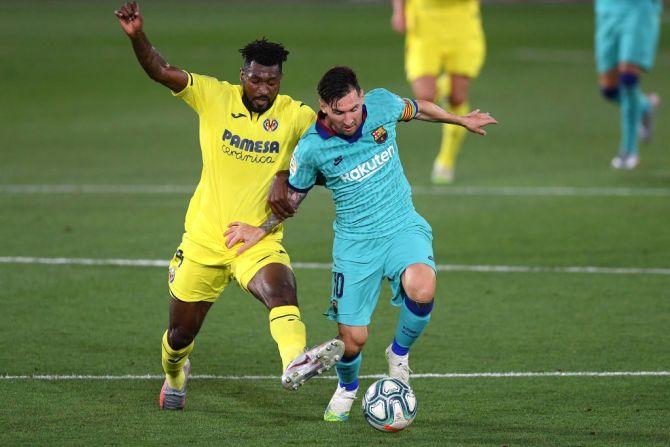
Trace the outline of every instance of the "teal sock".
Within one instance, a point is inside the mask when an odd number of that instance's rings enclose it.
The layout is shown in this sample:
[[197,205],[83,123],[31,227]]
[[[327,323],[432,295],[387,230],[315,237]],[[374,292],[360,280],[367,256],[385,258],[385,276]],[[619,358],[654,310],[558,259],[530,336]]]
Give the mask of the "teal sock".
[[620,152],[629,155],[636,155],[638,152],[638,129],[640,125],[643,114],[649,110],[649,102],[640,90],[637,76],[624,72],[621,76],[621,111],[620,115],[621,135],[621,141]]
[[356,389],[358,384],[358,379],[360,367],[362,360],[362,353],[359,353],[351,357],[344,356],[336,365],[336,370],[340,386],[350,390]]
[[434,303],[434,300],[428,303],[418,303],[406,297],[400,311],[400,315],[395,335],[394,343],[402,347],[409,349],[419,337],[428,323],[430,319]]

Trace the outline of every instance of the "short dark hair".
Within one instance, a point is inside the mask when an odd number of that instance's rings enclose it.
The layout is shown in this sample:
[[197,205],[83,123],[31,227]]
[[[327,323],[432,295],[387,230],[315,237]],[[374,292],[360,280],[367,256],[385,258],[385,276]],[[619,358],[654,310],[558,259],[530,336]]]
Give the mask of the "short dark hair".
[[344,66],[336,66],[327,71],[319,81],[317,89],[319,96],[323,101],[329,105],[345,96],[350,92],[353,87],[359,94],[361,90],[355,72],[350,67]]
[[245,66],[250,64],[253,61],[265,66],[271,66],[278,65],[281,71],[282,67],[282,63],[286,61],[289,53],[282,44],[270,42],[264,37],[262,38],[251,42],[239,50],[245,62]]

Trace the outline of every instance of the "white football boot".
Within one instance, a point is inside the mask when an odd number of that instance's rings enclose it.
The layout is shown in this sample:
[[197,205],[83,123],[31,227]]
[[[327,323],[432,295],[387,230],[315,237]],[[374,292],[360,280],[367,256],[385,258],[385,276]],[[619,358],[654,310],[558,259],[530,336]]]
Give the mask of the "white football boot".
[[612,168],[617,169],[624,169],[625,162],[626,156],[621,154],[619,154],[611,160],[611,164]]
[[639,157],[636,153],[635,155],[631,155],[627,156],[624,160],[624,166],[623,168],[627,170],[632,170],[636,168],[639,164]]
[[183,410],[185,404],[186,386],[190,373],[190,360],[187,359],[183,367],[183,371],[185,375],[185,379],[183,387],[180,389],[173,388],[169,386],[167,379],[165,380],[161,390],[159,400],[160,408],[164,410]]
[[289,390],[296,390],[305,382],[311,378],[331,368],[341,359],[344,352],[344,344],[342,340],[334,338],[312,348],[300,355],[289,364],[283,374],[281,379],[283,387]]
[[444,166],[436,162],[434,163],[431,177],[432,184],[442,185],[449,184],[453,182],[455,177],[453,169]]
[[324,421],[335,422],[340,422],[348,420],[350,411],[357,394],[358,388],[349,392],[343,387],[338,386],[329,403],[324,413]]
[[392,350],[392,345],[389,345],[385,351],[389,366],[389,377],[398,379],[408,384],[409,384],[410,375],[412,371],[409,366],[409,354],[402,356],[395,354]]

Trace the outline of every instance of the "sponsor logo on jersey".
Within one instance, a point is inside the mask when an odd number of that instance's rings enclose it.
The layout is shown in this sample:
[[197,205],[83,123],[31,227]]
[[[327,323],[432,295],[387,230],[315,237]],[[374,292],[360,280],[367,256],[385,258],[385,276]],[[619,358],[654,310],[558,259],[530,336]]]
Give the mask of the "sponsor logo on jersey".
[[388,148],[376,154],[366,162],[360,164],[350,171],[340,176],[341,180],[345,182],[360,182],[373,175],[386,165],[393,157],[395,152],[394,146],[389,146]]
[[254,140],[240,137],[239,135],[234,134],[225,128],[222,138],[224,145],[231,149],[236,148],[243,151],[259,153],[279,153],[280,146],[278,141],[260,140]]
[[386,141],[388,136],[387,132],[383,126],[381,126],[371,132],[371,134],[373,137],[376,143],[381,144],[382,144]]
[[278,127],[279,123],[276,119],[274,119],[266,118],[263,123],[263,127],[266,131],[270,132],[274,132]]

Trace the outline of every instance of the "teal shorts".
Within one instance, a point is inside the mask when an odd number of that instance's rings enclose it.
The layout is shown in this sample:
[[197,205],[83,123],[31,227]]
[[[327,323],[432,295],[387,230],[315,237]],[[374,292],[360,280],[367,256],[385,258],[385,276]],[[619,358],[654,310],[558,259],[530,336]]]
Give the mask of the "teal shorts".
[[367,326],[376,307],[383,280],[386,279],[390,282],[393,294],[391,303],[396,306],[401,305],[406,295],[401,282],[401,276],[408,266],[419,263],[428,265],[436,270],[432,246],[432,230],[428,223],[416,213],[401,230],[387,237],[363,240],[352,240],[335,237],[333,248],[332,289],[330,306],[325,315],[339,323],[352,326]]
[[623,11],[604,11],[596,13],[596,28],[595,41],[596,63],[598,72],[603,73],[616,67],[620,63],[629,63],[637,65],[646,71],[652,70],[654,63],[660,32],[660,15],[657,9],[649,6],[642,6]]

